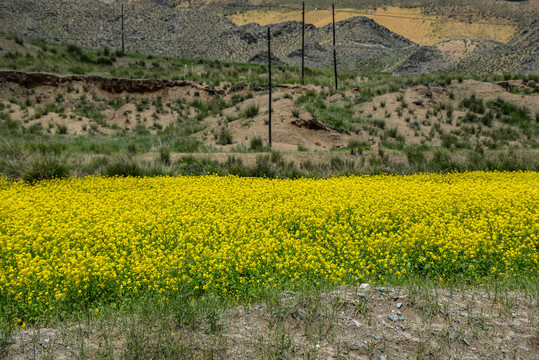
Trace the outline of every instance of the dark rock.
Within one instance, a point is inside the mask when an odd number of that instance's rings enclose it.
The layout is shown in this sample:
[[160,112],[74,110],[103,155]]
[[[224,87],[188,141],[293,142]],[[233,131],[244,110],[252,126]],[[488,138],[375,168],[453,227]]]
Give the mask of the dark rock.
[[[251,58],[248,62],[249,63],[264,64],[268,64],[268,55],[267,51],[262,51]],[[272,65],[285,65],[285,64],[282,60],[278,58],[272,53],[271,54],[271,61]]]
[[318,130],[329,131],[329,130],[323,123],[318,120],[314,118],[306,120],[302,119],[293,120],[291,123],[294,125],[302,128],[306,128],[312,130]]

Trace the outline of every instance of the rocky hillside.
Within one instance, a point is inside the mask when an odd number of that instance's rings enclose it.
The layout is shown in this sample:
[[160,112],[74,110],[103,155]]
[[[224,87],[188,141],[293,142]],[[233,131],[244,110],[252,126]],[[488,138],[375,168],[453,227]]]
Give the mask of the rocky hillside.
[[[538,71],[538,49],[539,39],[537,21],[520,31],[510,43],[504,44],[491,41],[476,41],[472,44],[467,43],[461,52],[458,48],[462,45],[457,38],[433,47],[422,47],[365,17],[358,16],[337,22],[337,57],[340,68],[353,69],[422,73],[449,71],[484,73],[522,72],[533,73]],[[239,26],[224,17],[209,13],[183,2],[164,0],[138,0],[125,3],[125,41],[126,51],[155,55],[162,55],[185,58],[198,58],[240,62],[266,62],[267,27],[255,23]],[[87,48],[116,50],[121,48],[121,8],[119,0],[89,0],[82,2],[59,0],[11,0],[0,2],[0,35],[34,39],[44,39],[52,43],[74,44]],[[289,21],[271,26],[273,55],[275,64],[299,65],[301,61],[301,22]],[[306,65],[310,67],[331,67],[333,60],[332,25],[318,27],[306,24]]]
[[[259,56],[266,49],[267,28],[256,24],[237,26],[224,17],[182,7],[170,7],[167,1],[143,0],[127,4],[125,8],[126,51],[180,57],[214,59],[244,62],[264,58]],[[8,1],[0,3],[0,32],[5,35],[44,39],[58,43],[74,43],[83,47],[98,49],[119,49],[121,42],[121,9],[118,2],[91,0],[81,3],[53,0],[45,2],[35,0]],[[417,45],[364,17],[357,17],[337,23],[337,40],[339,44],[339,62],[342,67],[353,69],[370,60],[386,62],[407,55]],[[301,35],[301,22],[286,22],[271,26],[274,55],[286,63],[296,64],[300,61]],[[332,59],[332,26],[317,28],[308,24],[306,28],[308,49],[315,49],[314,53],[308,55],[307,65],[315,67],[330,66]]]

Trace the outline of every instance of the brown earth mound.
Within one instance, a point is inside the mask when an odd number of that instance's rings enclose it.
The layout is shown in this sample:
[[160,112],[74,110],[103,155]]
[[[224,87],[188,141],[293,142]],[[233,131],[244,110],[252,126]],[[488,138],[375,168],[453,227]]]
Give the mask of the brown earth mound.
[[7,82],[15,83],[25,87],[48,86],[54,87],[75,82],[81,82],[98,87],[99,89],[110,93],[117,94],[126,92],[140,94],[157,92],[168,88],[183,87],[192,87],[205,92],[209,95],[221,95],[225,92],[207,87],[194,82],[181,80],[168,80],[146,79],[105,78],[96,76],[68,75],[63,76],[45,73],[28,73],[13,71],[0,71],[0,83]]

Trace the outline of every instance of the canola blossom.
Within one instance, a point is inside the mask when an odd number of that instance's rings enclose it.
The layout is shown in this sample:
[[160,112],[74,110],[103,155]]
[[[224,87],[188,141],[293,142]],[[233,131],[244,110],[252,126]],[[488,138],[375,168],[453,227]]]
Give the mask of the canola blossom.
[[211,176],[193,177],[117,178],[93,177],[46,181],[32,185],[0,178],[0,306],[12,306],[17,314],[31,316],[68,307],[152,295],[164,299],[178,292],[212,293],[241,298],[250,297],[258,288],[292,288],[302,283],[356,284],[365,281],[381,282],[418,274],[446,281],[457,277],[477,281],[492,278],[522,276],[532,279],[537,277],[539,254],[539,174],[534,172],[501,173],[473,172],[469,173],[362,176],[285,180]]

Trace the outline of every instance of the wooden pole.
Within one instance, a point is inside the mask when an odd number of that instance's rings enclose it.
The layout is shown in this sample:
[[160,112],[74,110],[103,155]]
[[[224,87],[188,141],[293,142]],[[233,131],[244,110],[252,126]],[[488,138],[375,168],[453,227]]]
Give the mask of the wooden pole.
[[272,145],[272,132],[271,128],[272,124],[272,89],[271,58],[271,39],[270,28],[268,25],[268,64],[269,86],[269,142],[270,148]]
[[335,23],[335,17],[334,8],[334,4],[332,4],[333,25],[333,48],[334,62],[334,66],[335,86],[336,91],[338,88],[337,69],[336,50]]
[[304,65],[305,45],[305,2],[303,2],[302,25],[302,76],[301,74],[302,83],[304,83]]
[[125,56],[125,51],[124,26],[124,5],[122,2],[122,6],[121,23],[121,32],[122,50],[122,56]]

